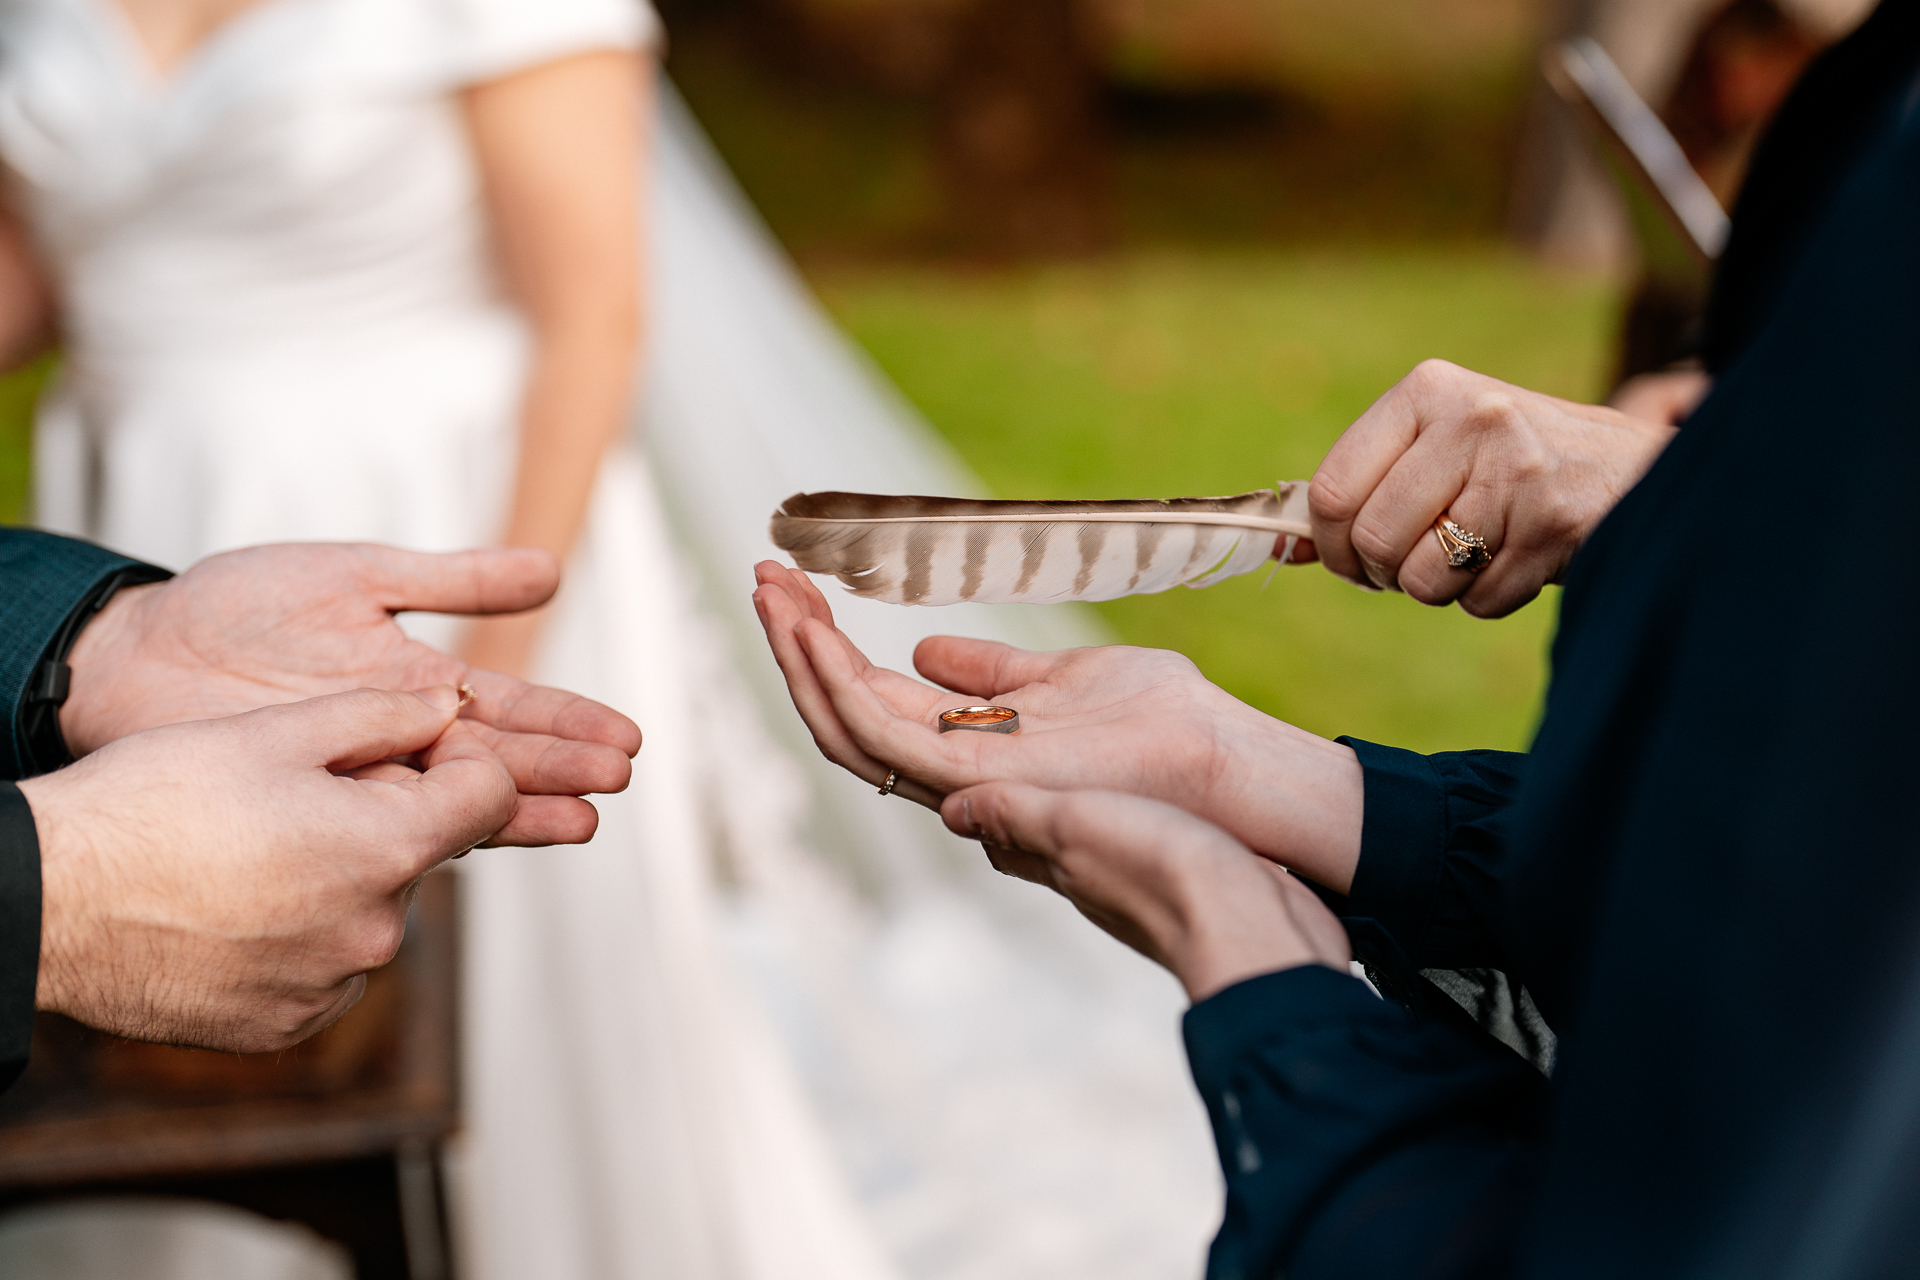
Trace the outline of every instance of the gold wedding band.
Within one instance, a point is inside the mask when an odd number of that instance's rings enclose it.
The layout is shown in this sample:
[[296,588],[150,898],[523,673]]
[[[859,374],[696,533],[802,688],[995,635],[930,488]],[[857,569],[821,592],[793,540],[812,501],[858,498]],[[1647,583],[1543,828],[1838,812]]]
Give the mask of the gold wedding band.
[[1493,555],[1488,551],[1484,537],[1467,531],[1444,514],[1432,526],[1450,567],[1464,569],[1471,574],[1478,574],[1490,564]]
[[883,797],[890,795],[894,790],[898,780],[897,770],[890,770],[888,774],[878,790],[878,794]]
[[980,705],[955,708],[940,713],[937,729],[942,733],[957,730],[962,730],[1009,734],[1017,732],[1019,727],[1019,714],[1012,708],[988,705]]

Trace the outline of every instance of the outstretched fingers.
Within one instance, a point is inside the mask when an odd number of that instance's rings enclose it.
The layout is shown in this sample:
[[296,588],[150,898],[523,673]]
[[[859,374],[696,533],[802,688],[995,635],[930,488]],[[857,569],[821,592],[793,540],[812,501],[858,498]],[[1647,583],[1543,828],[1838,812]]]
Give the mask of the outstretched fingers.
[[824,627],[832,627],[830,610],[824,619],[815,617],[789,571],[770,560],[755,567],[758,584],[753,596],[754,606],[797,709],[824,756],[864,779],[878,783],[888,771],[860,748],[838,715],[799,636],[800,625],[811,620]]
[[642,743],[641,730],[629,717],[605,705],[567,691],[536,685],[486,669],[470,669],[465,680],[475,693],[461,715],[505,733],[535,735],[613,748],[629,758],[636,754]]
[[560,579],[560,561],[550,552],[535,548],[504,548],[445,553],[416,552],[382,545],[366,544],[344,549],[359,556],[369,593],[390,612],[419,611],[464,615],[482,615],[519,612],[544,604],[556,592]]
[[[824,756],[863,779],[878,785],[891,776],[893,794],[937,810],[943,795],[923,784],[930,778],[921,755],[895,754],[885,735],[873,732],[877,724],[904,716],[929,721],[945,703],[945,695],[900,673],[874,666],[833,624],[832,614],[824,596],[801,575],[771,561],[756,565],[755,608],[797,708]],[[842,699],[850,693],[861,700],[863,732],[846,722]],[[820,669],[827,662],[831,676]]]
[[[882,777],[889,766],[929,784],[942,786],[947,770],[939,733],[930,725],[945,699],[936,691],[899,675],[872,668],[863,672],[853,656],[858,653],[843,635],[810,618],[796,632],[836,719],[862,754],[886,766],[877,766]],[[884,698],[876,685],[884,685],[888,694]]]
[[589,801],[569,796],[521,794],[511,819],[499,831],[482,843],[482,847],[537,847],[582,844],[591,840],[597,830],[599,814]]
[[479,721],[461,721],[504,762],[522,796],[575,796],[623,792],[632,779],[633,765],[626,751],[600,743],[578,741],[546,734],[505,732]]

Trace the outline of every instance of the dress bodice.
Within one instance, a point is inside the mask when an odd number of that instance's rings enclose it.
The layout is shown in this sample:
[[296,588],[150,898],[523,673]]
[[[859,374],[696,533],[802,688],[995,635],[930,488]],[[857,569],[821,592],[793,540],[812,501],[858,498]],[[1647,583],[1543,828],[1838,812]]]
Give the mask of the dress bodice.
[[166,78],[158,77],[114,0],[6,0],[0,10],[0,147],[39,246],[59,282],[72,354],[89,363],[219,351],[262,340],[298,339],[486,305],[493,292],[476,174],[454,94],[459,87],[587,48],[632,46],[650,37],[655,19],[639,0],[262,0],[223,27]]
[[40,407],[35,448],[35,520],[180,567],[216,549],[286,538],[352,538],[431,548],[484,544],[498,536],[517,458],[517,409],[530,343],[518,312],[497,295],[476,163],[461,118],[458,89],[577,52],[641,44],[656,21],[641,0],[261,0],[222,27],[165,78],[158,76],[115,0],[0,0],[0,153],[59,296],[64,343],[61,386]]

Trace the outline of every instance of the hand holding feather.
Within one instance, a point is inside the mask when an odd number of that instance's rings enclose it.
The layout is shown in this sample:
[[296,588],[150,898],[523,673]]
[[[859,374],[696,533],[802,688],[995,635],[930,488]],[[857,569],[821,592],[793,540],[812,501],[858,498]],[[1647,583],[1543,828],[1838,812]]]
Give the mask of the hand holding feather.
[[[873,665],[834,625],[827,597],[805,576],[770,561],[757,565],[754,602],[793,699],[824,755],[875,786],[894,768],[903,779],[898,792],[936,809],[947,793],[986,781],[1017,781],[1052,789],[1121,791],[1169,802],[1218,825],[1263,854],[1344,893],[1358,857],[1362,796],[1360,769],[1352,750],[1262,714],[1205,680],[1191,662],[1172,652],[1117,646],[1034,653],[991,642],[941,636],[921,641],[914,665],[933,685]],[[1015,736],[936,732],[939,711],[975,700],[1012,706],[1021,712],[1023,730]]]
[[1204,587],[1257,568],[1274,555],[1277,543],[1311,536],[1305,481],[1231,497],[1154,500],[1033,502],[838,493],[796,494],[780,506],[769,527],[773,541],[808,572],[834,574],[857,595],[902,604],[1096,601],[1167,590],[1173,586]]

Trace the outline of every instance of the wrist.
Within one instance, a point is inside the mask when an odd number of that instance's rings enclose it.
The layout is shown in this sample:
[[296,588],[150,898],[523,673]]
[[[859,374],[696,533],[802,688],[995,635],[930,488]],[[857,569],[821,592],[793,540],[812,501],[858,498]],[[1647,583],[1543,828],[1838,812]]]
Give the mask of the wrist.
[[149,599],[166,584],[149,582],[122,587],[111,596],[79,633],[66,659],[71,674],[67,697],[59,712],[59,727],[71,754],[77,758],[87,755],[118,736],[113,727],[116,676],[124,673],[130,662]]
[[1225,766],[1214,790],[1217,813],[1206,815],[1256,852],[1336,892],[1348,893],[1358,864],[1365,794],[1364,775],[1353,749],[1256,711],[1224,753]]
[[83,885],[94,859],[82,825],[72,821],[70,779],[62,771],[26,780],[17,785],[32,811],[40,849],[41,895],[41,930],[35,1008],[86,1020],[77,1000],[76,956],[84,949],[79,940],[86,930],[78,909],[92,897]]
[[1258,865],[1243,851],[1225,863],[1197,868],[1182,876],[1176,935],[1161,943],[1167,966],[1181,983],[1191,1001],[1197,1003],[1234,984],[1259,975],[1323,961],[1298,929],[1277,888],[1275,871]]

